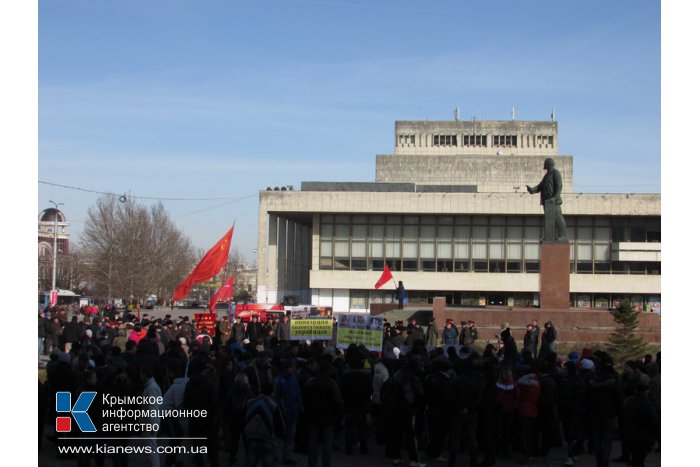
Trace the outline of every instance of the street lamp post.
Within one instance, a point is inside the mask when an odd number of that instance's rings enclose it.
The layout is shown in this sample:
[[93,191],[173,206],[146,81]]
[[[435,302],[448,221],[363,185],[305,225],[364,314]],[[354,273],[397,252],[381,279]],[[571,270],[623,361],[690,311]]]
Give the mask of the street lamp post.
[[63,203],[57,203],[51,200],[48,202],[53,203],[56,211],[54,214],[54,221],[53,244],[53,259],[52,282],[52,286],[51,293],[53,294],[56,289],[56,283],[57,261],[57,237],[58,215],[58,206],[65,204]]

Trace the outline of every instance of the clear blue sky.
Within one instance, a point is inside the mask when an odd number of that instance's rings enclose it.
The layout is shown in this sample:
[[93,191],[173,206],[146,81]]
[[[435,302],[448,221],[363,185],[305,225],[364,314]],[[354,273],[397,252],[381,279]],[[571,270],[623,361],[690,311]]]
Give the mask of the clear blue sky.
[[[39,180],[89,190],[167,199],[163,202],[176,223],[199,248],[209,248],[235,220],[234,246],[250,260],[257,241],[257,192],[267,186],[300,185],[300,181],[373,181],[375,155],[392,153],[395,120],[450,120],[458,104],[463,118],[507,120],[514,105],[518,120],[548,120],[553,108],[559,121],[560,153],[574,156],[576,192],[660,192],[660,6],[658,1],[490,1],[268,0],[246,1],[112,0],[45,0],[39,2]],[[73,240],[77,241],[88,211],[98,194],[38,184],[38,213],[52,201],[63,202]],[[166,198],[230,198],[210,201],[170,201]]]

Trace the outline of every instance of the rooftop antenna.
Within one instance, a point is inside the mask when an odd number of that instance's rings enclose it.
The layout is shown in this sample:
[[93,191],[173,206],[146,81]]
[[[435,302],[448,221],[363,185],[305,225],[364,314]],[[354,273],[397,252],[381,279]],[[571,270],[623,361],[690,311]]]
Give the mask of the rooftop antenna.
[[456,121],[460,121],[460,108],[458,104],[454,112],[454,117]]
[[552,122],[556,121],[556,116],[555,111],[556,110],[552,109],[551,114],[551,120]]
[[514,122],[515,118],[515,108],[513,105],[511,112],[511,118]]

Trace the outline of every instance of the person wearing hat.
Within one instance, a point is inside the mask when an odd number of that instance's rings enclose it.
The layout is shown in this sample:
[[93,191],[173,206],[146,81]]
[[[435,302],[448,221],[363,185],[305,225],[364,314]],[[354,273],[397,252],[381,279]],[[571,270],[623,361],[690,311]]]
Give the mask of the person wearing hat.
[[452,346],[457,345],[457,341],[458,333],[451,319],[448,319],[443,330],[442,338],[442,342],[444,346]]

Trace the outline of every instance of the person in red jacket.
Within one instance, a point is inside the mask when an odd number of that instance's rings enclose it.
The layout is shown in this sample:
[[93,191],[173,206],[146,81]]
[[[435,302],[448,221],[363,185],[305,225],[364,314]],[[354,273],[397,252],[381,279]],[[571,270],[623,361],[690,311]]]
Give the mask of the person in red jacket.
[[526,462],[530,464],[535,463],[535,456],[537,452],[538,444],[538,432],[537,428],[538,406],[540,391],[540,385],[538,375],[534,372],[530,372],[519,378],[517,382],[519,391],[518,408],[518,415],[521,422],[525,452],[527,458]]

